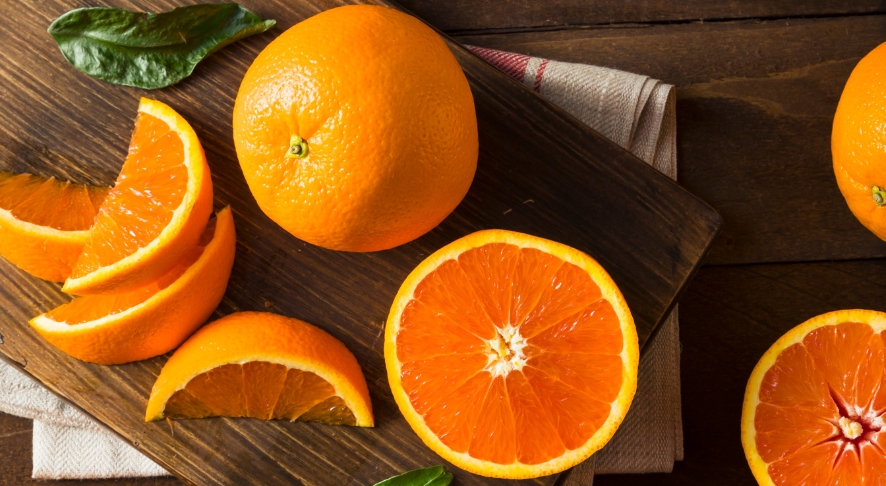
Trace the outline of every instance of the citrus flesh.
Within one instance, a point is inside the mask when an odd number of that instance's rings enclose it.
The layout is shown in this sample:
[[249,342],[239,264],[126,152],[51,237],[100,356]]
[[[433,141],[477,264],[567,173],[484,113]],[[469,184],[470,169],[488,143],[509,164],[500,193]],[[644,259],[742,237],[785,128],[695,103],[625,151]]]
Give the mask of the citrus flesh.
[[451,243],[429,257],[410,274],[395,299],[386,327],[385,358],[392,391],[401,411],[425,444],[450,462],[473,473],[500,478],[531,478],[556,473],[578,464],[608,442],[623,419],[636,389],[638,353],[637,335],[629,309],[614,282],[595,260],[574,248],[532,236],[501,230],[480,231]]
[[886,350],[885,346],[886,314],[867,310],[845,310],[820,315],[794,328],[782,337],[764,354],[751,375],[746,391],[742,414],[742,443],[753,474],[760,485],[861,485],[886,484],[886,385]]
[[202,328],[176,351],[163,368],[152,390],[146,413],[146,421],[174,418],[178,419],[222,416],[311,421],[337,425],[373,426],[374,422],[366,383],[356,359],[342,343],[321,329],[299,320],[269,313],[243,312],[229,315]]
[[371,251],[387,249],[410,241],[438,225],[464,198],[475,173],[479,149],[476,116],[470,87],[455,57],[438,34],[414,17],[386,7],[355,5],[330,9],[293,26],[268,45],[251,64],[238,91],[233,118],[234,140],[239,161],[250,190],[262,210],[274,221],[299,239],[330,249],[348,251]]
[[880,238],[886,240],[886,42],[866,55],[853,70],[842,92],[834,118],[831,143],[834,171],[839,188],[852,212],[861,223]]
[[231,210],[227,207],[208,223],[196,245],[165,275],[151,283],[133,291],[117,294],[81,296],[31,320],[31,325],[49,342],[70,355],[85,361],[103,364],[118,364],[145,359],[168,352],[180,344],[200,326],[212,314],[224,295],[233,264],[236,237]]
[[108,192],[107,188],[75,184],[28,174],[18,174],[0,171],[0,254],[15,265],[38,278],[58,282],[64,281],[70,274],[76,260],[81,252],[98,209]]
[[73,294],[119,293],[143,286],[165,274],[195,245],[207,222],[212,210],[212,186],[209,171],[201,145],[190,125],[170,107],[160,102],[143,98],[140,103],[128,155],[115,184],[101,204],[90,234],[63,290]]

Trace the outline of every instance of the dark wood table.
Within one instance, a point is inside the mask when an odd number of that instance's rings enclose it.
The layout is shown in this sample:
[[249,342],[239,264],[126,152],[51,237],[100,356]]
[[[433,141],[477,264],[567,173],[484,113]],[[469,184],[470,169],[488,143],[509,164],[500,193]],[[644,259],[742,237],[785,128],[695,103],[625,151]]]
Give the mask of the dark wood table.
[[[739,421],[744,386],[757,359],[779,335],[807,318],[830,310],[859,307],[886,310],[886,244],[865,230],[851,215],[837,188],[831,167],[830,134],[833,114],[844,83],[860,58],[886,39],[886,0],[806,0],[710,2],[706,0],[552,0],[543,2],[495,0],[402,0],[401,4],[462,42],[567,61],[602,65],[649,75],[677,86],[679,183],[715,207],[726,220],[721,236],[681,300],[682,383],[686,460],[676,464],[673,474],[597,476],[594,485],[754,485],[740,446]],[[0,485],[31,484],[31,421],[0,414]],[[179,485],[175,479],[119,480],[120,485]],[[106,481],[83,481],[84,486]]]

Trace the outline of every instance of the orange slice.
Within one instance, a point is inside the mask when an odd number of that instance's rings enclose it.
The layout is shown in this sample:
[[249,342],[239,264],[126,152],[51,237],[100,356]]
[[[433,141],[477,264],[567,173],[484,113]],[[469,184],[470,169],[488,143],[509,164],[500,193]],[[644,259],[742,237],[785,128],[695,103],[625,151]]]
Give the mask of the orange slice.
[[96,295],[79,297],[31,320],[31,325],[49,342],[70,355],[85,361],[103,364],[118,364],[150,358],[170,351],[180,344],[208,319],[223,297],[231,271],[235,252],[235,234],[233,218],[230,209],[226,208],[218,213],[217,218],[210,220],[197,244],[165,275],[149,285],[131,292],[111,295]]
[[163,368],[151,392],[146,413],[146,422],[168,418],[199,418],[219,416],[312,421],[338,425],[373,426],[374,422],[366,383],[359,365],[345,345],[321,329],[299,320],[269,313],[243,312],[229,315],[202,328],[176,351]]
[[98,209],[108,192],[107,188],[74,184],[28,174],[16,174],[0,171],[0,254],[19,268],[39,278],[61,283],[68,277],[74,264],[81,252]]
[[211,213],[212,207],[212,184],[204,153],[195,133],[188,123],[168,106],[158,101],[142,98],[127,157],[115,185],[101,205],[91,232],[63,290],[71,294],[119,293],[145,285],[165,274],[196,244]]
[[883,371],[886,366],[886,313],[866,310],[842,310],[817,316],[792,329],[774,343],[756,365],[748,382],[742,412],[742,443],[750,467],[759,485],[871,485],[886,484],[886,376]]
[[452,464],[479,475],[503,478],[531,478],[557,473],[583,461],[609,441],[626,414],[637,386],[638,342],[632,316],[615,283],[593,258],[569,246],[523,234],[498,229],[474,233],[447,245],[423,261],[406,279],[393,303],[386,327],[385,358],[391,390],[402,413],[426,445]]

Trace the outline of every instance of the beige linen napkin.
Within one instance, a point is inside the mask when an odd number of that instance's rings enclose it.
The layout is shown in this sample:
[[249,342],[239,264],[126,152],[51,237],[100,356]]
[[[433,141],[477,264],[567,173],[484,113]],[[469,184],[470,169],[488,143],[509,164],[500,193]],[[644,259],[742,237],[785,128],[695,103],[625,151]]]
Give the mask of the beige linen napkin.
[[[472,51],[667,175],[676,179],[676,130],[674,88],[647,77],[600,67],[565,63],[470,46]],[[0,411],[34,419],[33,477],[37,479],[72,479],[158,476],[168,473],[123,441],[100,427],[10,366],[0,360]],[[675,310],[646,350],[640,364],[638,391],[627,417],[610,443],[592,458],[576,468],[567,481],[568,486],[590,486],[595,473],[671,472],[674,460],[681,460],[683,455],[680,399],[678,322]]]
[[42,386],[3,361],[0,361],[0,411],[17,416],[34,419],[33,436],[33,457],[32,478],[37,479],[88,479],[159,476],[168,474],[165,470],[120,439],[56,397]]

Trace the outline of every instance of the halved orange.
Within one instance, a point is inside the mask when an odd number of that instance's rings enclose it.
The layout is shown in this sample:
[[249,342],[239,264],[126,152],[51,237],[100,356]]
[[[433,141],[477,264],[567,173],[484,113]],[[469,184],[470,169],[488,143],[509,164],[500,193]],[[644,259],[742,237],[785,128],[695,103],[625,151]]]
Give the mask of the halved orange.
[[742,442],[750,468],[760,485],[806,485],[886,485],[886,381],[886,346],[886,313],[867,310],[842,310],[817,316],[792,329],[774,343],[756,365],[748,382],[742,412]]
[[103,364],[118,364],[150,358],[170,351],[179,345],[210,317],[224,295],[232,267],[235,251],[235,229],[230,207],[218,212],[217,218],[210,220],[196,245],[165,275],[149,285],[127,293],[83,296],[32,319],[30,323],[46,340],[71,356],[85,361]]
[[311,421],[340,425],[373,426],[374,422],[366,382],[359,365],[345,345],[321,329],[299,320],[265,312],[242,312],[229,315],[202,328],[176,351],[163,368],[151,392],[146,413],[146,422],[168,418],[182,419],[220,416]]
[[394,301],[386,326],[385,358],[391,390],[403,415],[425,444],[454,465],[480,475],[512,479],[537,477],[556,473],[578,464],[607,443],[623,420],[637,388],[638,340],[631,314],[616,284],[595,260],[574,248],[538,237],[502,230],[489,230],[471,234],[448,245],[428,257],[406,279]]
[[212,185],[208,167],[200,142],[190,125],[170,107],[158,101],[142,98],[130,144],[129,153],[115,184],[101,205],[91,232],[63,290],[73,294],[119,293],[143,286],[167,273],[197,242],[212,211]]
[[0,254],[19,268],[39,278],[61,283],[69,276],[86,240],[98,209],[108,192],[107,188],[75,184],[28,174],[18,174],[0,171]]

